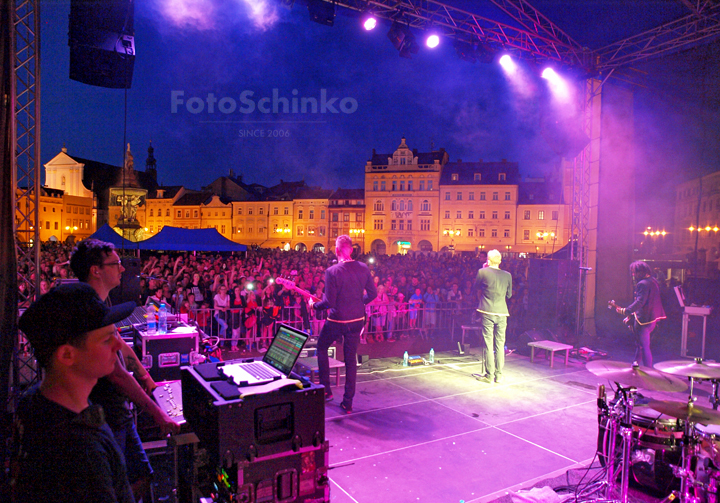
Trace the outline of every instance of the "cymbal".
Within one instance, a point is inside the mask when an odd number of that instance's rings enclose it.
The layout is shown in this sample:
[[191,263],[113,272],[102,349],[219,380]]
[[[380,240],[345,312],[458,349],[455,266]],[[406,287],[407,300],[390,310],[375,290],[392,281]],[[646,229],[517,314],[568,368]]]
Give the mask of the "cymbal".
[[697,379],[720,379],[720,363],[709,362],[705,362],[699,359],[693,360],[679,360],[660,362],[654,365],[655,369],[668,374],[686,377],[691,377]]
[[720,425],[720,412],[716,411],[712,409],[696,405],[688,405],[688,403],[668,401],[652,400],[646,405],[649,407],[669,416],[695,423],[707,425],[711,424]]
[[606,360],[597,360],[586,363],[586,368],[595,375],[606,379],[626,385],[649,390],[679,392],[687,389],[687,384],[683,381],[670,375],[663,374],[648,367],[634,366],[631,363]]

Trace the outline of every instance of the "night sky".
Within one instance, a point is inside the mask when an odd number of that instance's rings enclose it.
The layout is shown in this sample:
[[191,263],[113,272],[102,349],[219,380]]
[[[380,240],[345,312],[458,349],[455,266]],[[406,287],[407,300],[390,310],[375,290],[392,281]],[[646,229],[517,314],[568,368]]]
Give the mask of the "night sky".
[[[272,185],[282,180],[300,180],[329,189],[363,187],[364,166],[374,148],[381,153],[393,152],[404,135],[409,146],[422,151],[444,147],[452,160],[517,161],[524,176],[553,175],[558,159],[541,134],[539,123],[548,112],[549,97],[544,81],[533,75],[521,91],[509,84],[498,64],[466,63],[456,56],[451,40],[443,40],[436,50],[423,49],[410,60],[400,58],[386,36],[389,25],[382,21],[373,32],[364,32],[356,15],[340,12],[332,28],[310,22],[306,8],[298,5],[289,10],[273,0],[148,0],[135,3],[136,56],[132,88],[127,93],[127,139],[134,153],[136,169],[144,169],[148,141],[153,140],[160,183],[197,188],[232,170],[246,181]],[[666,197],[674,182],[719,169],[720,94],[718,90],[718,44],[710,44],[662,59],[636,65],[631,72],[642,87],[635,88],[636,162],[641,182],[649,188],[637,210],[642,225],[660,225],[668,206]],[[69,80],[68,20],[70,1],[42,2],[42,163],[49,161],[65,143],[69,154],[118,165],[122,163],[124,127],[124,91],[90,86]],[[532,3],[578,42],[593,49],[689,13],[679,2],[568,1],[546,0]],[[274,90],[282,97],[337,98],[324,113],[262,113],[258,109],[260,97],[272,97]],[[207,102],[200,113],[191,113],[185,105],[192,97],[205,101],[209,94],[238,106],[234,113],[208,112]],[[501,19],[496,10],[479,11],[478,1],[448,0],[448,4]],[[184,103],[173,110],[172,95],[182,97]]]

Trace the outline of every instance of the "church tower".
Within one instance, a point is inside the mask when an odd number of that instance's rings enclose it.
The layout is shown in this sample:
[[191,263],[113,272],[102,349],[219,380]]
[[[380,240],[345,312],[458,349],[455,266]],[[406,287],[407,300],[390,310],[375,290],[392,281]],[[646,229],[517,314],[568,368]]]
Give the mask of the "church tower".
[[157,182],[157,171],[156,160],[154,156],[154,149],[151,140],[148,149],[148,155],[146,161],[146,167],[145,171]]

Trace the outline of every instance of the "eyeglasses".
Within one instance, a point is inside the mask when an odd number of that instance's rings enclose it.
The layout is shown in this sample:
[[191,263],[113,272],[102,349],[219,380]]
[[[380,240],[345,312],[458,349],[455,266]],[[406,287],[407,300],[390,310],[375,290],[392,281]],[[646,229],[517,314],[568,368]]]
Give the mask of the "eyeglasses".
[[122,266],[121,260],[116,262],[112,262],[100,264],[103,266],[118,266],[118,267]]

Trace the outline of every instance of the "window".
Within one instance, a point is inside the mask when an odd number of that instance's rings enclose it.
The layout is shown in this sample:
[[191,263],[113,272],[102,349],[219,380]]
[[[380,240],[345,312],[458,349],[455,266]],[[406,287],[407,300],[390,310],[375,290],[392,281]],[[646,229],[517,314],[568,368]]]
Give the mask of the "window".
[[457,192],[456,196],[456,200],[461,201],[462,199],[462,192]]
[[[258,212],[260,216],[261,215],[264,215],[264,207],[260,207]],[[224,217],[224,212],[223,215]]]
[[393,179],[392,184],[392,189],[390,190],[395,191],[397,190],[397,181],[394,181]]
[[391,220],[391,225],[390,230],[397,230],[397,223],[395,219]]
[[461,229],[456,229],[455,231],[455,235],[459,237],[461,236]]
[[[318,229],[318,235],[321,236],[325,236],[326,232],[326,230],[325,226],[320,226]],[[337,237],[336,235],[335,237]]]
[[383,220],[379,219],[375,219],[374,222],[374,230],[383,230]]
[[526,230],[523,231],[523,240],[528,241],[530,240],[530,231],[526,229]]
[[405,222],[404,220],[400,220],[399,223],[399,230],[404,232]]
[[459,175],[457,173],[453,173],[452,175],[451,173],[451,180],[454,181],[458,181],[459,179]]
[[242,207],[238,207],[238,211],[237,214],[239,215],[243,215],[243,209]]
[[538,211],[538,220],[544,220],[544,212],[545,211],[542,210]]
[[65,186],[66,184],[66,177],[63,175],[61,178],[61,186]]
[[58,230],[58,222],[56,222],[58,221],[54,222],[54,229],[57,230]]
[[411,191],[413,190],[413,182],[412,180],[408,180],[407,185],[408,189],[406,190]]
[[331,237],[336,238],[338,237],[339,233],[337,228],[333,228],[331,231]]
[[331,221],[334,222],[338,222],[339,220],[339,213],[333,213],[332,216]]
[[427,212],[431,211],[431,207],[429,201],[427,200],[423,200],[421,208],[421,211],[426,212]]
[[152,217],[154,216],[153,211],[155,210],[151,209],[150,208],[149,216]]
[[74,206],[76,207],[73,207],[73,213],[76,214],[78,213],[78,207]]
[[424,231],[429,231],[430,229],[430,220],[425,220],[421,219],[421,230]]
[[407,229],[408,231],[412,231],[412,220],[407,220]]
[[558,211],[554,210],[556,211],[552,211],[551,216],[553,221],[554,220],[558,220]]
[[486,218],[485,215],[485,211],[479,211],[479,216],[478,218],[482,220],[484,220]]
[[491,232],[491,237],[495,238],[498,237],[498,230],[496,229],[492,229]]
[[504,229],[504,236],[505,238],[509,238],[510,236],[510,229]]
[[510,201],[511,199],[511,193],[509,192],[505,192],[504,196],[504,200],[506,201]]
[[344,214],[343,212],[343,221],[345,222],[349,222],[350,220],[350,214],[349,212],[345,212]]
[[278,207],[274,207],[273,210],[273,215],[279,215],[279,209]]
[[400,191],[405,191],[405,181],[400,181]]
[[450,200],[450,192],[446,192],[445,195],[445,200],[448,201]]
[[226,232],[226,227],[225,225],[221,225],[221,234],[225,234]]
[[166,211],[166,216],[169,217],[170,215],[170,211],[169,207]]
[[320,214],[320,218],[321,220],[325,220],[326,216],[326,213],[324,209],[322,210],[321,210]]
[[474,173],[474,181],[481,181],[481,173]]
[[190,210],[186,210],[185,213],[185,218],[190,218]]
[[308,219],[314,219],[314,209],[310,209],[309,212]]
[[46,221],[45,229],[50,229],[50,222],[48,221]]
[[430,191],[434,190],[433,189],[433,182],[432,180],[428,180],[427,186],[427,190]]
[[253,209],[254,208],[250,207],[248,209],[248,215],[253,215]]
[[469,200],[474,201],[475,199],[474,195],[475,196],[474,192],[469,192],[469,196],[468,198]]
[[149,227],[149,232],[152,233],[153,231],[153,227],[151,224]]
[[285,207],[284,208],[284,213],[282,214],[286,215],[289,215],[289,207],[287,206]]
[[374,204],[374,211],[379,212],[384,211],[384,204],[382,200],[376,200]]
[[419,189],[420,191],[424,191],[425,189],[425,183],[424,181],[420,181],[419,184]]
[[298,226],[296,231],[298,236],[303,236],[304,234],[304,230],[303,226]]
[[445,210],[444,214],[444,218],[447,219],[451,218],[450,217],[450,212],[449,210]]
[[182,211],[181,210],[177,210],[177,218],[181,218],[182,215]]
[[497,220],[498,218],[498,211],[492,211],[492,218],[493,220]]
[[504,214],[504,219],[508,220],[511,219],[511,215],[510,211],[505,211]]
[[469,228],[467,232],[468,237],[474,237],[474,232],[473,228]]
[[373,191],[377,191],[378,189],[378,181],[373,181]]
[[412,200],[408,200],[407,203],[407,210],[409,211],[413,211],[413,204]]
[[498,201],[499,199],[499,193],[497,192],[493,192],[492,195],[492,200],[494,201]]
[[363,220],[363,215],[361,212],[357,212],[356,214],[355,212],[355,221],[358,222],[362,222]]
[[198,218],[198,216],[199,210],[194,210],[194,218]]
[[506,174],[504,173],[499,173],[498,177],[499,181],[505,181],[506,179]]
[[479,230],[478,228],[478,237],[485,237],[485,230],[484,228],[480,228]]
[[386,183],[385,181],[381,181],[381,191],[385,191],[386,189]]
[[457,219],[461,219],[462,217],[462,211],[457,211],[456,213],[456,217]]
[[483,190],[483,192],[480,192],[480,200],[482,201],[486,200],[486,194]]
[[298,211],[298,219],[303,219],[303,210],[301,209],[299,210]]
[[523,219],[526,220],[530,220],[530,216],[531,214],[530,210],[524,210],[523,215]]
[[404,200],[400,200],[398,204],[398,207],[399,211],[404,211],[405,209],[405,202]]
[[391,203],[391,211],[397,211],[397,203],[394,199]]
[[215,215],[216,218],[218,216],[218,212],[216,210]]
[[471,209],[468,213],[468,219],[473,219],[474,217],[474,211],[472,210]]

